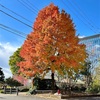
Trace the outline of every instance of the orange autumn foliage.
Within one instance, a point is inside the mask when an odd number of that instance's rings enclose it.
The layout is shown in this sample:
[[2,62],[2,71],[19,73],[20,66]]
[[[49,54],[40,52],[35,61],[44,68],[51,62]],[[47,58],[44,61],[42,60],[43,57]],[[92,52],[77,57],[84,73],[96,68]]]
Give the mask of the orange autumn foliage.
[[[33,28],[33,32],[30,33],[22,46],[22,48],[20,52],[21,57],[24,58],[24,61],[23,61],[18,64],[20,67],[20,72],[21,70],[23,74],[27,76],[33,76],[37,73],[43,73],[46,69],[50,68],[53,73],[56,70],[60,73],[62,74],[64,69],[65,70],[69,72],[70,67],[71,69],[72,67],[74,71],[76,71],[82,68],[82,64],[83,64],[86,57],[85,45],[81,44],[79,44],[79,38],[74,34],[76,33],[73,22],[72,21],[70,18],[70,14],[69,16],[65,11],[60,12],[57,6],[55,6],[52,4],[50,4],[50,5],[42,9],[39,13],[34,24]],[[63,69],[62,67],[63,65]]]

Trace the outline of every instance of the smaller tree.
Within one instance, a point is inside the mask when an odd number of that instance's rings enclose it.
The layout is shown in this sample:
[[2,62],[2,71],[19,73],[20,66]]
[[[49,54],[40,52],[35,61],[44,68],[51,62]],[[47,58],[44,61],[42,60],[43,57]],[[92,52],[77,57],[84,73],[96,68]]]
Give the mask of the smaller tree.
[[21,48],[19,48],[13,53],[12,57],[11,55],[9,61],[10,69],[13,75],[19,74],[18,69],[19,71],[19,68],[16,63],[17,63],[23,60],[19,53],[20,53]]
[[6,84],[12,87],[17,86],[22,86],[22,84],[16,80],[14,80],[14,79],[10,77],[5,80]]
[[0,82],[4,82],[4,79],[5,77],[1,67],[0,68]]
[[27,85],[28,81],[29,80],[24,77],[20,75],[13,75],[13,79],[18,81],[20,83],[24,85],[25,87]]
[[95,77],[93,77],[91,85],[88,87],[87,91],[90,92],[95,93],[99,93],[100,91],[100,59],[99,62],[98,60],[99,64],[95,69],[95,74],[93,76]]
[[85,62],[83,70],[79,73],[84,76],[85,76],[86,80],[86,84],[88,88],[89,85],[92,81],[92,72],[91,74],[92,69],[91,62],[89,60],[85,60],[87,61]]
[[98,65],[95,69],[95,73],[93,81],[96,85],[100,85],[100,61],[99,59],[99,64]]

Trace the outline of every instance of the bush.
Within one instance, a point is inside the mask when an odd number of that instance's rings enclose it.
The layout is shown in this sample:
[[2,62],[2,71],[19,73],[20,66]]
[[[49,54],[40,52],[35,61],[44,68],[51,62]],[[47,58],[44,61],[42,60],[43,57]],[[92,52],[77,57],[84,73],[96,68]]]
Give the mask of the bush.
[[35,94],[37,93],[35,88],[30,88],[28,92],[26,93],[31,95],[32,94],[36,95]]
[[100,91],[100,85],[91,85],[86,91],[90,93],[99,93]]
[[87,90],[87,92],[92,93],[99,93],[100,91],[100,84],[98,79],[94,79],[90,86]]
[[[44,79],[36,78],[35,77],[33,86],[35,86],[37,90],[51,90],[52,88],[52,79]],[[54,89],[57,90],[59,89],[55,83]]]
[[30,90],[26,88],[23,89],[19,91],[22,92],[28,92]]
[[85,92],[86,88],[87,87],[82,87],[81,86],[80,91]]
[[0,90],[0,93],[4,93],[4,90]]
[[65,83],[60,83],[59,88],[62,90],[67,90],[68,89],[68,85]]
[[15,87],[19,86],[22,86],[22,84],[18,82],[18,81],[13,79],[13,78],[10,77],[5,80],[6,84],[12,87],[17,86]]

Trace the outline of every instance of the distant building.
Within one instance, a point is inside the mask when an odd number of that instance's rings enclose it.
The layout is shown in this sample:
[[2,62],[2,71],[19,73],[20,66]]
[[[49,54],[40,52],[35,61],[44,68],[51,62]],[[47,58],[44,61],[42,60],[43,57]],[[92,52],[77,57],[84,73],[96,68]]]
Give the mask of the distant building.
[[86,45],[86,50],[89,55],[89,59],[92,63],[93,68],[94,67],[97,66],[98,62],[98,61],[100,58],[100,34],[97,34],[95,35],[82,38],[80,38],[80,43],[82,43]]

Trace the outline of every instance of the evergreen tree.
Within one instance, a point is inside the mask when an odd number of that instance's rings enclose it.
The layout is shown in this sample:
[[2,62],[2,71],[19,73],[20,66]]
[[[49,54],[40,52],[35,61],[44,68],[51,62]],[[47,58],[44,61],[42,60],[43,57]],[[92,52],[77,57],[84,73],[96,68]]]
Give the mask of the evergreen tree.
[[5,77],[1,67],[0,68],[0,82],[4,82],[4,79]]

